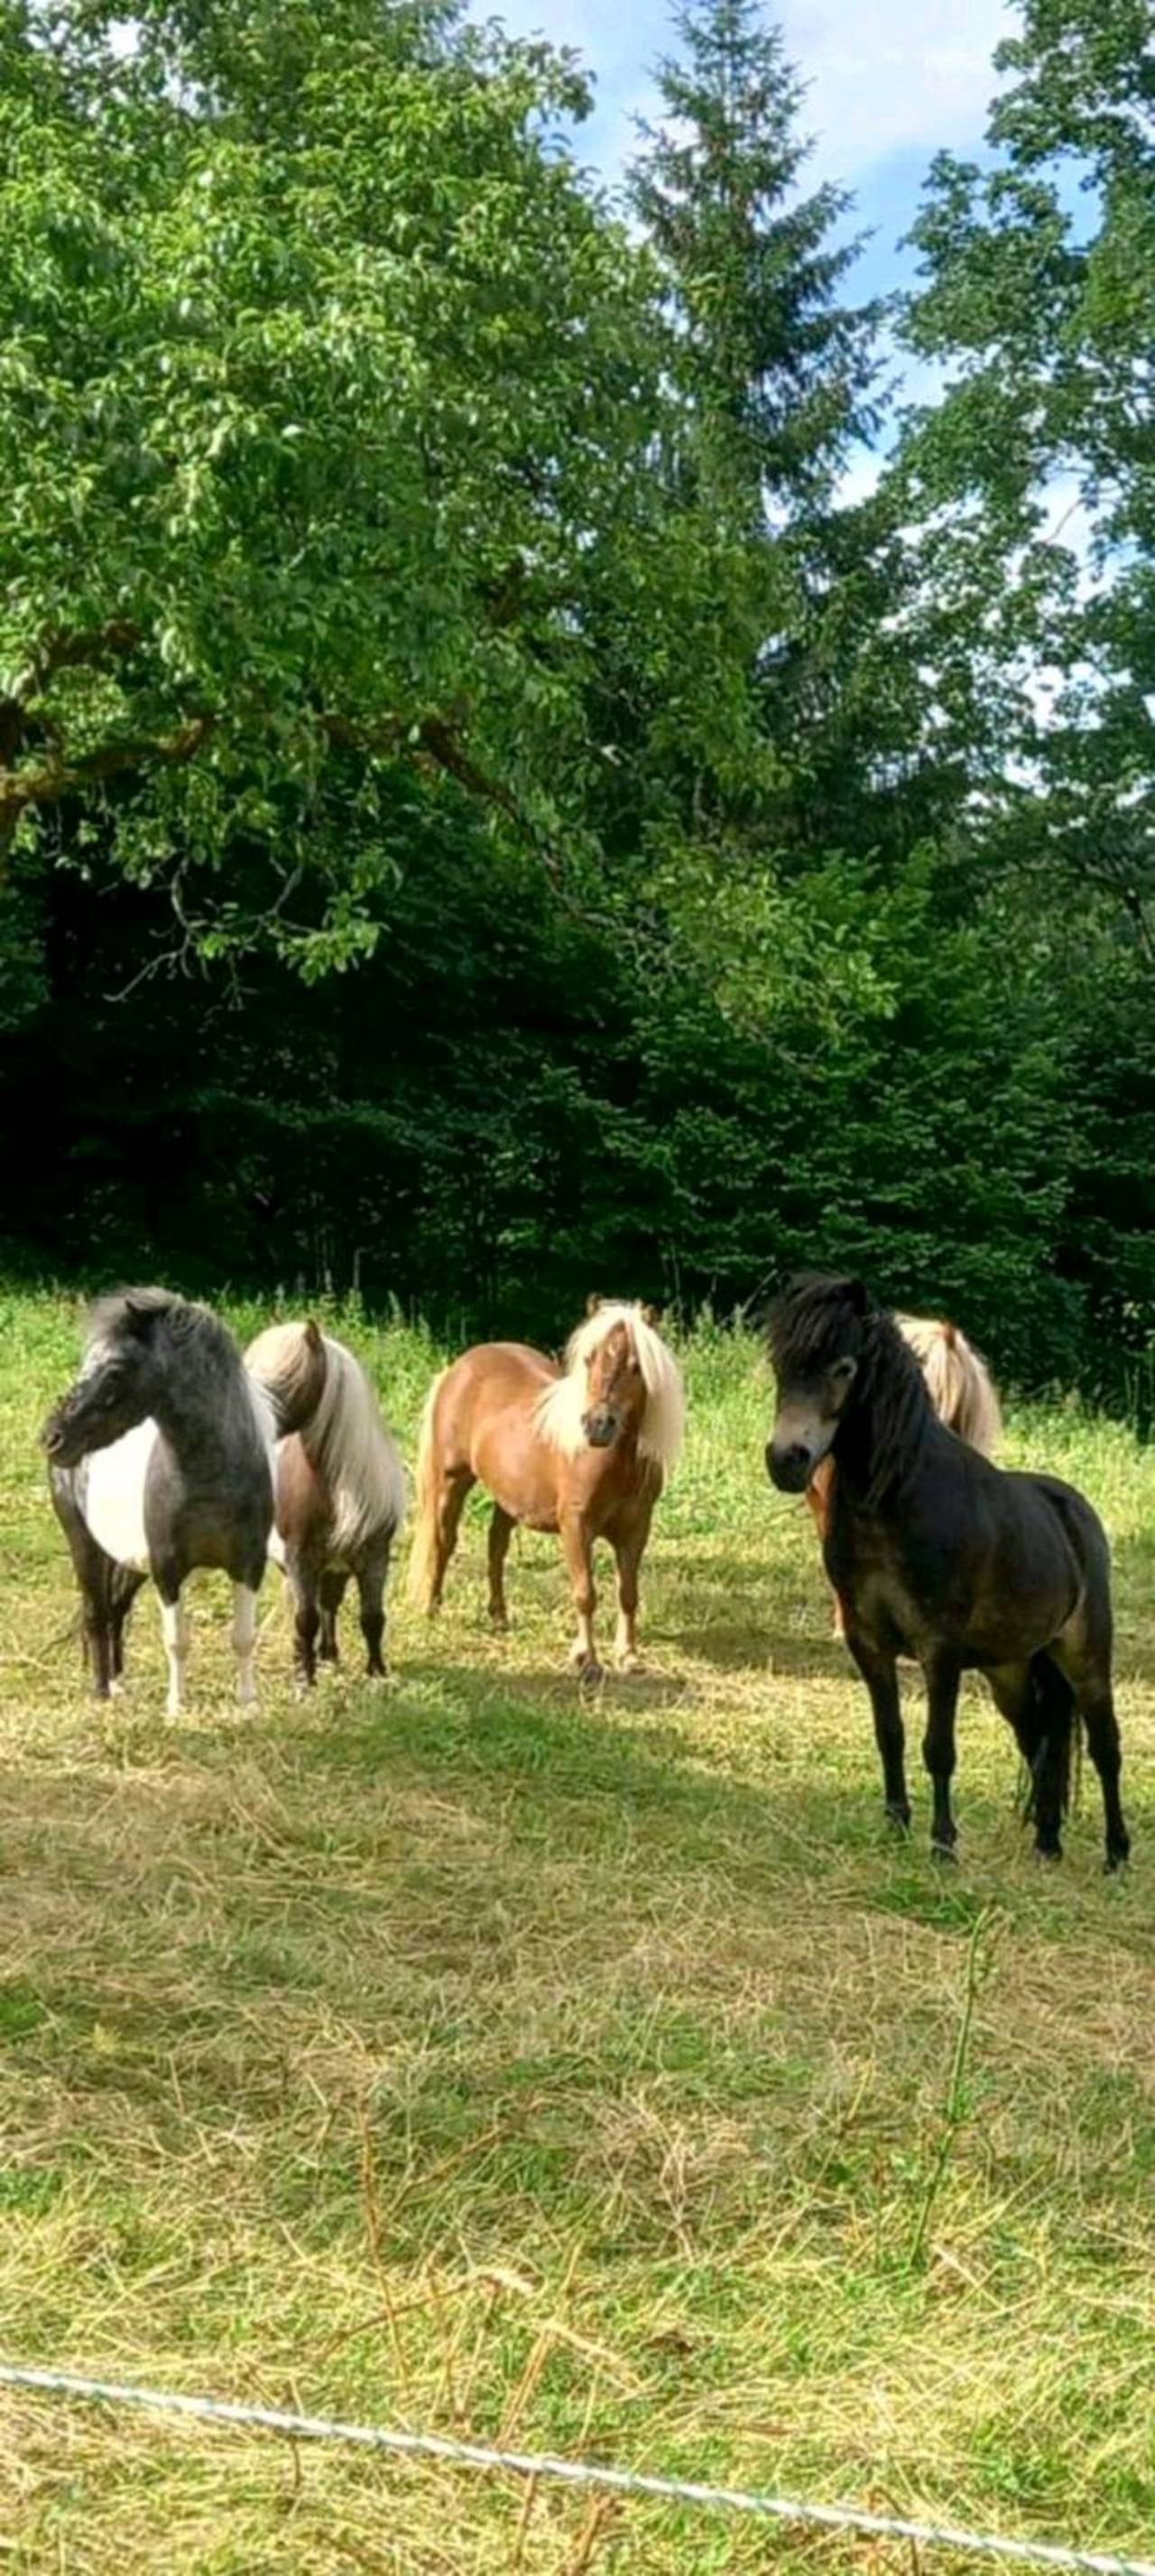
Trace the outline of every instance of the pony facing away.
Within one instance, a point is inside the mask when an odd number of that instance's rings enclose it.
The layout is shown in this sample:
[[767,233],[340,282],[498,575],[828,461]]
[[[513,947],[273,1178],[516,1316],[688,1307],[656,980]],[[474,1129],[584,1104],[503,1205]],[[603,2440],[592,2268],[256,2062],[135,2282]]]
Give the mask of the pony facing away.
[[1130,1846],[1119,1797],[1121,1754],[1111,1682],[1112,1622],[1108,1547],[1099,1519],[1081,1494],[1055,1477],[1004,1472],[948,1431],[936,1416],[924,1376],[891,1315],[875,1306],[859,1281],[806,1275],[790,1284],[771,1315],[770,1346],[778,1383],[778,1410],[765,1461],[773,1483],[784,1492],[803,1492],[821,1460],[831,1455],[836,1466],[825,1552],[826,1569],[844,1608],[847,1642],[870,1693],[889,1817],[904,1828],[910,1822],[896,1658],[912,1655],[922,1667],[929,1701],[923,1755],[933,1786],[932,1849],[948,1859],[957,1840],[950,1799],[959,1676],[967,1669],[982,1670],[1032,1772],[1037,1854],[1057,1860],[1075,1730],[1081,1716],[1103,1792],[1108,1871],[1126,1861]]
[[350,1576],[356,1580],[369,1678],[386,1678],[384,1592],[392,1546],[404,1516],[406,1496],[401,1458],[382,1419],[370,1381],[351,1351],[310,1322],[275,1325],[255,1338],[244,1359],[251,1378],[300,1427],[278,1441],[275,1459],[275,1526],[270,1548],[289,1580],[295,1607],[295,1661],[299,1681],[306,1689],[315,1682],[317,1660],[338,1662],[336,1621]]
[[570,1661],[585,1679],[599,1676],[594,1637],[593,1543],[608,1538],[616,1558],[619,1607],[615,1651],[621,1670],[637,1669],[638,1574],[656,1501],[680,1450],[685,1418],[681,1374],[648,1309],[638,1304],[591,1301],[590,1311],[567,1345],[563,1368],[530,1346],[501,1343],[471,1348],[433,1382],[424,1413],[417,1466],[416,1525],[409,1575],[410,1598],[431,1613],[438,1609],[467,1494],[480,1481],[493,1498],[488,1547],[490,1619],[499,1630],[508,1627],[503,1569],[515,1523],[560,1535],[579,1627]]
[[[896,1312],[894,1321],[921,1366],[935,1411],[946,1427],[988,1457],[993,1457],[1001,1437],[1002,1424],[998,1399],[986,1363],[955,1324],[945,1319],[925,1319]],[[817,1468],[805,1494],[822,1544],[829,1522],[831,1488],[835,1471],[832,1456],[826,1455]],[[841,1607],[835,1594],[833,1631],[837,1638],[844,1634]]]
[[263,1576],[273,1515],[272,1452],[279,1418],[270,1399],[247,1377],[232,1334],[206,1309],[155,1287],[111,1295],[95,1304],[88,1319],[86,1353],[80,1374],[41,1430],[53,1503],[70,1548],[83,1603],[85,1633],[96,1695],[106,1699],[121,1677],[125,1620],[135,1594],[150,1574],[159,1592],[169,1672],[168,1715],[181,1711],[186,1648],[181,1589],[195,1567],[224,1570],[234,1585],[233,1637],[241,1702],[253,1704],[256,1596]]

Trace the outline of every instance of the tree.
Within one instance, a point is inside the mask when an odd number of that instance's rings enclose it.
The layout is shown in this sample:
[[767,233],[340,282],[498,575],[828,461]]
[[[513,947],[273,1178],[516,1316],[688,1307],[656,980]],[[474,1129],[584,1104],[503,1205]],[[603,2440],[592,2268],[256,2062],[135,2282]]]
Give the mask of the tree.
[[403,863],[407,800],[475,809],[563,874],[584,850],[589,658],[582,606],[591,584],[619,581],[648,539],[659,348],[645,263],[566,156],[547,148],[551,121],[586,104],[586,88],[567,57],[455,29],[451,13],[341,0],[314,11],[289,0],[212,0],[192,10],[148,0],[126,55],[111,6],[59,13],[45,0],[4,0],[0,25],[0,838],[26,848],[51,815],[62,819],[70,858],[170,884],[181,939],[204,951],[268,941],[310,973],[345,962],[374,939],[382,895]]
[[996,61],[1008,79],[991,112],[989,167],[938,158],[914,236],[922,257],[922,283],[905,320],[910,346],[948,371],[944,398],[911,418],[897,465],[905,510],[917,527],[921,579],[918,648],[935,664],[941,721],[955,729],[988,805],[987,846],[998,866],[1019,865],[1044,886],[1071,887],[1119,920],[1135,958],[1155,967],[1155,648],[1155,485],[1151,468],[1155,330],[1155,91],[1147,0],[1025,0],[1021,33],[1002,46]]
[[672,19],[683,52],[659,67],[665,124],[642,130],[646,147],[633,173],[633,200],[667,275],[675,307],[681,372],[690,397],[700,470],[731,475],[743,492],[754,528],[796,523],[801,514],[826,503],[851,446],[873,428],[878,308],[843,308],[836,297],[856,258],[856,245],[831,239],[851,201],[829,182],[807,197],[796,191],[810,148],[797,128],[804,93],[785,57],[780,30],[764,22],[758,0],[686,0]]

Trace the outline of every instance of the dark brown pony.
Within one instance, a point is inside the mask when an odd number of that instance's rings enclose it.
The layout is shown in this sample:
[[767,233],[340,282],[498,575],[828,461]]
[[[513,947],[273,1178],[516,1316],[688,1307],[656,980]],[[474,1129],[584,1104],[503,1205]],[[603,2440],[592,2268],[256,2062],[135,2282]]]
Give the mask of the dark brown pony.
[[[896,1312],[894,1320],[921,1367],[935,1411],[946,1427],[991,1458],[1001,1437],[1001,1417],[997,1395],[985,1361],[953,1322],[939,1318],[922,1318]],[[829,1454],[819,1463],[805,1495],[822,1545],[829,1521],[831,1491],[835,1472],[833,1458]],[[836,1638],[845,1634],[841,1607],[835,1594],[833,1628]]]
[[588,1679],[599,1674],[592,1627],[596,1599],[592,1570],[593,1542],[608,1538],[617,1562],[619,1611],[615,1653],[621,1669],[635,1669],[638,1574],[655,1504],[680,1448],[685,1404],[679,1371],[648,1310],[638,1305],[597,1302],[569,1342],[562,1369],[535,1348],[506,1342],[471,1348],[435,1380],[425,1407],[416,1474],[415,1530],[409,1573],[409,1596],[430,1614],[438,1608],[466,1497],[477,1481],[493,1496],[488,1548],[490,1618],[498,1629],[506,1629],[505,1561],[514,1524],[560,1534],[579,1627],[570,1662]]
[[765,1463],[778,1489],[803,1493],[822,1458],[832,1455],[836,1468],[825,1551],[826,1571],[844,1607],[847,1643],[869,1690],[890,1818],[904,1827],[910,1823],[896,1659],[908,1654],[922,1665],[929,1703],[923,1755],[933,1786],[932,1849],[948,1858],[957,1840],[950,1799],[958,1689],[963,1670],[982,1670],[1032,1772],[1036,1850],[1043,1859],[1058,1859],[1074,1734],[1081,1716],[1102,1787],[1109,1871],[1126,1861],[1130,1845],[1119,1797],[1121,1755],[1111,1680],[1112,1622],[1108,1545],[1098,1518],[1083,1496],[1054,1477],[1003,1472],[937,1420],[922,1372],[890,1316],[856,1280],[804,1277],[793,1282],[774,1308],[769,1334],[780,1402]]

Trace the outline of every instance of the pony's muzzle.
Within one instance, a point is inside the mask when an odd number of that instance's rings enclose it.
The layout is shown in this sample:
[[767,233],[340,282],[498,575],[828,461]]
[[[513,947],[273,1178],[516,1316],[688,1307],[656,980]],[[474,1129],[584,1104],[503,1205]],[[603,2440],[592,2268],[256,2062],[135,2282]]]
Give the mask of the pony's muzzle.
[[604,1448],[612,1445],[620,1427],[617,1415],[607,1410],[588,1411],[582,1418],[582,1428],[588,1444],[594,1448]]
[[46,1457],[58,1463],[72,1463],[61,1455],[68,1447],[68,1437],[66,1428],[57,1415],[51,1415],[43,1424],[38,1436],[40,1447]]
[[789,1493],[801,1493],[807,1488],[816,1460],[812,1451],[806,1444],[797,1441],[782,1443],[772,1441],[766,1446],[765,1459],[768,1476],[777,1489]]

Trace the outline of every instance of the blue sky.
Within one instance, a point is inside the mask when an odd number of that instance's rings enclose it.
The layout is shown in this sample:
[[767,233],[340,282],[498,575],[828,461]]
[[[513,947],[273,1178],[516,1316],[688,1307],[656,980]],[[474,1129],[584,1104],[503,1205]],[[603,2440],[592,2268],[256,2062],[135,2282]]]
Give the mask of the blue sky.
[[[782,25],[789,54],[808,87],[806,123],[816,143],[811,173],[848,186],[857,198],[859,223],[875,234],[855,278],[855,290],[865,297],[897,284],[911,273],[896,247],[916,212],[922,180],[935,150],[979,151],[995,81],[991,63],[995,46],[1014,26],[1014,13],[999,0],[840,0],[771,0],[766,13]],[[634,145],[633,119],[655,109],[654,66],[671,41],[666,0],[510,0],[485,7],[475,0],[476,15],[500,17],[513,34],[543,34],[556,44],[575,46],[597,81],[597,111],[578,136],[577,152],[615,183]]]

